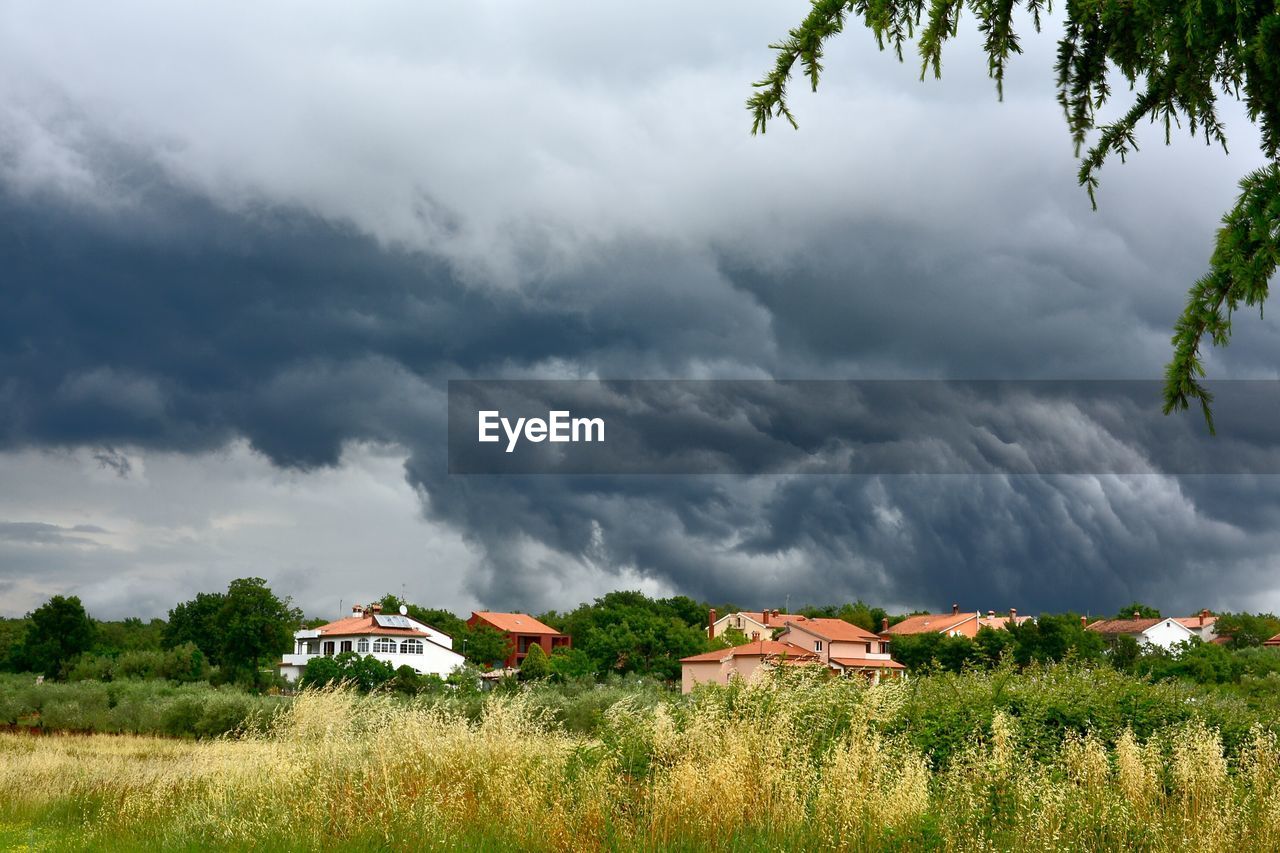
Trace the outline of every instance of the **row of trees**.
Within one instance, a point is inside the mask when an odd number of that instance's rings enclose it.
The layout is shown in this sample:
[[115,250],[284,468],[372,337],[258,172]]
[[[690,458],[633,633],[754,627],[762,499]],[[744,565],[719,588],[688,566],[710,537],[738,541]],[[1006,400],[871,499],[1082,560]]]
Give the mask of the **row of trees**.
[[[201,593],[169,610],[168,620],[101,622],[90,617],[77,597],[55,596],[24,619],[0,621],[0,667],[54,677],[95,678],[159,677],[177,681],[210,679],[264,687],[279,655],[291,648],[294,629],[326,623],[324,618],[305,619],[289,599],[276,596],[261,577],[232,580],[225,592]],[[550,611],[537,618],[574,638],[571,649],[557,649],[548,659],[539,651],[526,661],[527,677],[554,676],[565,680],[616,675],[640,675],[672,680],[680,678],[680,658],[748,639],[731,634],[709,642],[706,631],[709,605],[684,596],[655,599],[633,591],[612,592],[565,613]],[[973,666],[993,666],[1006,655],[1020,665],[1074,658],[1086,660],[1107,659],[1119,668],[1161,676],[1193,667],[1231,680],[1240,671],[1221,647],[1181,657],[1176,665],[1142,654],[1122,640],[1109,647],[1098,633],[1083,630],[1079,614],[1045,615],[1006,630],[983,629],[975,639],[928,634],[895,637],[893,656],[913,670],[933,665],[956,671]],[[510,653],[506,637],[488,626],[469,627],[460,616],[446,610],[425,608],[388,593],[380,602],[386,613],[405,607],[410,616],[447,634],[470,665],[483,670],[497,665]],[[1230,648],[1255,647],[1280,631],[1280,619],[1271,614],[1219,614],[1218,633],[1231,636]],[[797,612],[810,617],[840,618],[873,632],[907,617],[859,601],[836,606],[802,608]],[[397,674],[369,664],[344,661],[331,672],[335,658],[316,664],[315,680],[389,683]],[[1136,602],[1121,608],[1116,618],[1160,617],[1158,610]],[[739,609],[731,604],[716,607],[721,615]]]

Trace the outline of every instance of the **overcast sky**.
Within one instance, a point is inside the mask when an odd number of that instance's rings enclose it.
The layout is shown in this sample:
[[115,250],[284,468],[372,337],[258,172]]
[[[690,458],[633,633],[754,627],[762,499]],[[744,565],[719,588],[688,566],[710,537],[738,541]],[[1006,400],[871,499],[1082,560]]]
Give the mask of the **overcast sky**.
[[[1054,32],[1027,36],[998,103],[972,25],[950,49],[940,83],[880,52],[859,25],[832,46],[819,95],[793,87],[799,132],[781,124],[753,139],[743,102],[773,57],[767,47],[805,14],[806,2],[364,4],[0,3],[0,615],[21,615],[54,593],[78,594],[97,617],[160,616],[179,599],[257,574],[317,616],[391,590],[433,607],[563,609],[619,587],[763,607],[862,599],[890,607],[1111,611],[1136,597],[1170,610],[1280,608],[1280,484],[1275,476],[515,477],[449,477],[445,457],[445,382],[452,378],[1159,378],[1186,290],[1205,270],[1215,226],[1244,174],[1262,163],[1255,131],[1235,104],[1225,113],[1232,154],[1145,128],[1141,153],[1104,169],[1097,213],[1075,181],[1076,163],[1053,88]],[[1276,323],[1239,316],[1235,343],[1207,359],[1213,377],[1275,378],[1280,355]]]

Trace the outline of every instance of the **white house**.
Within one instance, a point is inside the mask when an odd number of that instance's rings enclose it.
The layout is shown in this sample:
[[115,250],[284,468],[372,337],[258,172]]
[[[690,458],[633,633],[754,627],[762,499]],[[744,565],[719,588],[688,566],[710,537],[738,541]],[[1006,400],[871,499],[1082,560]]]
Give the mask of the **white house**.
[[1174,618],[1140,618],[1136,612],[1131,619],[1099,620],[1087,625],[1086,630],[1097,632],[1111,638],[1121,635],[1131,636],[1143,647],[1156,647],[1169,650],[1179,643],[1187,641],[1200,636],[1198,632],[1184,624],[1182,619]]
[[444,678],[464,663],[464,658],[452,649],[452,638],[403,614],[382,614],[380,605],[354,606],[351,616],[311,629],[295,631],[295,651],[285,655],[279,665],[281,674],[290,681],[297,681],[308,661],[318,656],[332,656],[346,652],[372,656],[397,668],[406,664],[420,674],[434,674]]

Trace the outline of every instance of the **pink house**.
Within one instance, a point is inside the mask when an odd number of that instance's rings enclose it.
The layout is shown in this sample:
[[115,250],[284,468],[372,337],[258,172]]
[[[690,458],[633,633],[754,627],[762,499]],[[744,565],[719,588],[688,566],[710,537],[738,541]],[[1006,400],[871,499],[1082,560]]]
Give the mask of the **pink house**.
[[870,678],[876,684],[883,675],[904,673],[905,667],[891,658],[888,640],[841,619],[831,618],[817,618],[788,622],[777,640],[800,648],[816,656],[819,661],[843,675],[858,673]]
[[750,680],[778,666],[820,663],[817,656],[803,648],[786,643],[770,640],[759,640],[747,644],[687,657],[682,659],[682,693],[688,693],[699,683],[715,683],[727,686],[734,677]]

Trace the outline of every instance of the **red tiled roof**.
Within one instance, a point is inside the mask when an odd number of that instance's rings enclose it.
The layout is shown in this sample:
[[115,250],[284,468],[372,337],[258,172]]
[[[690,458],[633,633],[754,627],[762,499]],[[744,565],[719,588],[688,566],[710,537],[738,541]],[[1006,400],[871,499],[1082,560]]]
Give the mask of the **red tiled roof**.
[[922,614],[908,617],[902,621],[889,627],[885,633],[893,635],[903,635],[935,632],[944,633],[969,620],[978,618],[980,614],[976,612],[962,612],[960,613],[932,614]]
[[[1197,629],[1203,626],[1200,621],[1201,617],[1198,614],[1190,617],[1176,617],[1175,620],[1186,627],[1193,629]],[[1213,615],[1204,617],[1203,627],[1212,626],[1216,621],[1217,617]]]
[[548,626],[529,615],[521,613],[505,613],[481,611],[475,611],[472,616],[485,622],[500,631],[515,634],[543,634],[560,636],[560,632]]
[[1133,619],[1098,620],[1086,626],[1086,630],[1107,634],[1117,634],[1140,633],[1164,621],[1164,618],[1140,618]]
[[681,659],[681,663],[690,662],[719,662],[731,657],[756,657],[785,656],[789,659],[796,660],[801,659],[816,660],[816,655],[803,648],[790,643],[768,640],[760,640],[730,648],[713,651],[691,656]]
[[830,661],[843,667],[848,668],[893,669],[905,669],[905,666],[897,661],[865,658],[836,658],[832,657]]
[[1280,633],[1263,642],[1263,646],[1271,647],[1274,646],[1280,646]]
[[416,628],[396,628],[377,625],[372,615],[346,617],[326,624],[315,629],[323,635],[370,635],[413,636],[430,637],[429,633]]
[[826,640],[837,642],[859,642],[876,641],[880,639],[877,635],[841,619],[833,618],[815,618],[806,620],[802,623],[796,623],[797,629],[807,632]]
[[739,611],[735,614],[725,614],[726,616],[739,615],[749,617],[767,627],[781,627],[788,621],[805,621],[806,617],[798,614],[776,613],[772,611]]

